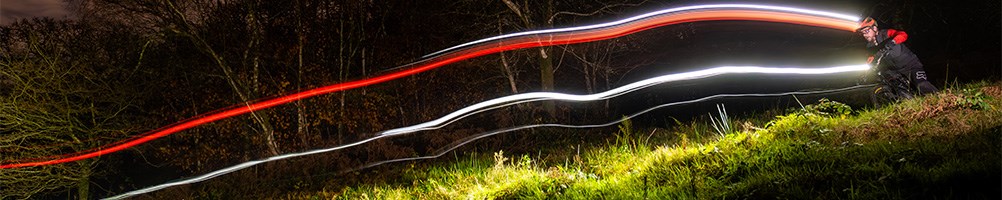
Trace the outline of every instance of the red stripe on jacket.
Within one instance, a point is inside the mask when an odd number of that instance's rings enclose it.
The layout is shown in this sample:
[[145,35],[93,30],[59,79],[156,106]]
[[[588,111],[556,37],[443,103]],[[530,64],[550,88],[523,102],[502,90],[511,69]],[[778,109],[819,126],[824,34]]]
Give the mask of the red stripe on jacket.
[[888,38],[892,38],[893,40],[896,44],[900,44],[906,41],[908,37],[907,33],[905,31],[901,31],[892,29],[887,29],[887,34]]

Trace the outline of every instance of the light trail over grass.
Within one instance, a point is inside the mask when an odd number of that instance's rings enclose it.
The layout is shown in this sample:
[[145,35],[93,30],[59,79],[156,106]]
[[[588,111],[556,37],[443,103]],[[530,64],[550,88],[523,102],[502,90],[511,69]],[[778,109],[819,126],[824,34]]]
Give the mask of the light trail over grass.
[[700,79],[725,74],[746,74],[750,73],[794,75],[821,75],[850,72],[857,72],[869,70],[868,64],[821,68],[778,68],[747,66],[736,66],[718,67],[690,72],[666,75],[640,81],[599,93],[584,95],[577,95],[548,92],[539,92],[518,94],[489,100],[460,109],[435,120],[411,126],[384,131],[381,135],[395,135],[439,128],[467,116],[514,103],[521,103],[548,100],[573,101],[591,101],[609,99],[627,93],[663,83],[686,80]]
[[[268,157],[264,159],[246,162],[198,176],[129,192],[108,199],[119,199],[164,189],[169,187],[194,183],[206,180],[263,163],[340,150],[360,145],[380,139],[425,130],[438,129],[463,117],[489,110],[521,103],[546,100],[579,101],[592,101],[606,99],[655,85],[676,81],[695,79],[730,73],[800,74],[807,74],[822,75],[838,73],[857,72],[870,69],[868,65],[854,65],[848,66],[821,68],[779,68],[757,67],[720,67],[684,73],[666,75],[643,80],[604,92],[590,95],[575,95],[559,93],[534,93],[518,94],[486,101],[461,109],[442,118],[412,126],[385,131],[373,137],[352,143],[334,147]],[[535,124],[475,135],[460,141],[452,147],[431,157],[420,157],[391,160],[367,165],[367,167],[393,162],[422,159],[433,158],[473,141],[481,138],[506,132],[543,127],[588,128],[607,126],[620,122],[622,120],[596,125]],[[659,108],[675,105],[691,103],[724,97],[759,96],[777,96],[802,94],[810,94],[811,92],[768,94],[729,94],[717,95],[694,100],[666,104],[654,107],[629,116],[631,118]],[[862,87],[872,87],[872,85],[851,87],[847,89],[854,89]],[[848,90],[844,88],[830,91],[839,91]],[[822,91],[817,93],[823,93],[828,91]]]
[[731,20],[758,21],[797,24],[827,28],[852,32],[859,26],[858,17],[821,11],[787,7],[743,4],[719,4],[715,5],[694,6],[663,10],[609,23],[579,28],[569,28],[520,33],[490,38],[460,45],[434,53],[419,61],[401,66],[401,70],[365,79],[333,84],[285,95],[236,104],[230,107],[197,116],[135,136],[130,139],[120,141],[97,148],[64,155],[54,155],[49,157],[6,160],[0,161],[0,169],[28,167],[58,164],[92,158],[119,151],[204,124],[248,113],[313,97],[377,84],[416,74],[464,60],[500,52],[527,48],[582,43],[615,38],[658,27],[689,22]]
[[452,144],[428,156],[424,156],[389,160],[370,163],[350,170],[339,172],[342,173],[359,170],[385,164],[397,162],[431,159],[437,158],[462,146],[474,141],[484,138],[499,134],[516,131],[540,128],[568,128],[581,129],[607,127],[611,126],[647,113],[655,110],[667,107],[701,102],[710,100],[726,98],[747,97],[775,97],[797,95],[810,95],[834,93],[874,87],[877,84],[868,84],[836,89],[813,91],[806,91],[779,93],[759,94],[719,94],[691,100],[668,103],[648,108],[633,114],[625,116],[620,119],[601,124],[583,125],[551,124],[535,124],[509,128],[473,135],[452,143]]

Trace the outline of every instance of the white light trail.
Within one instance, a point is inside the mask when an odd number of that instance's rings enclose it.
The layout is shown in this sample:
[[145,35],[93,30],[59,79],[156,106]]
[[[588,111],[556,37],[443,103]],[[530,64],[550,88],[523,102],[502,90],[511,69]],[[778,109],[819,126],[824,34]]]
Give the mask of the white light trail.
[[552,127],[559,128],[568,128],[581,129],[607,127],[618,124],[622,122],[661,108],[672,106],[701,102],[720,98],[741,97],[772,97],[796,95],[806,95],[832,93],[848,91],[863,88],[872,88],[877,84],[869,84],[867,85],[860,85],[837,89],[814,91],[806,91],[779,93],[761,94],[721,94],[685,101],[668,103],[648,108],[639,112],[603,124],[581,125],[551,124],[535,124],[509,128],[487,132],[470,136],[456,142],[444,149],[438,151],[429,156],[425,156],[395,159],[370,163],[354,169],[338,172],[344,173],[368,168],[389,163],[437,158],[464,145],[479,139],[503,133],[528,129]]
[[[866,65],[853,65],[849,66],[826,68],[777,68],[755,67],[721,67],[691,72],[663,76],[645,80],[600,93],[587,95],[576,95],[557,93],[532,93],[520,94],[494,99],[469,106],[435,120],[411,126],[394,129],[382,132],[371,138],[340,146],[303,152],[280,155],[243,163],[199,176],[142,189],[111,197],[108,199],[119,199],[150,192],[174,186],[195,183],[263,163],[297,157],[339,150],[363,144],[382,138],[425,130],[437,129],[470,115],[511,105],[545,100],[580,101],[590,101],[607,99],[654,85],[667,82],[702,78],[724,74],[737,73],[794,74],[826,74],[859,71],[864,71],[870,68]],[[848,22],[858,22],[860,17],[831,12],[789,7],[764,5],[740,4],[714,4],[682,7],[662,10],[607,23],[584,26],[543,30],[531,31],[502,35],[457,45],[422,57],[427,58],[450,51],[473,46],[482,45],[487,42],[500,41],[517,37],[569,32],[612,27],[627,24],[641,19],[691,11],[718,9],[739,9],[773,11],[777,11],[827,17]],[[457,147],[477,139],[504,132],[539,127],[574,127],[571,125],[533,125],[500,132],[494,132],[462,142]]]
[[776,68],[749,66],[736,66],[720,67],[690,72],[667,75],[648,79],[633,83],[600,93],[585,95],[577,95],[548,92],[539,92],[518,94],[489,100],[466,107],[434,120],[411,126],[384,131],[379,135],[395,135],[439,128],[464,117],[481,112],[497,108],[502,105],[548,100],[573,101],[589,101],[602,100],[614,97],[630,92],[663,83],[676,81],[697,79],[726,74],[756,73],[771,74],[792,74],[809,75],[828,74],[848,72],[865,71],[869,69],[868,64],[823,68]]
[[215,171],[199,176],[171,182],[125,193],[107,198],[104,199],[122,199],[137,195],[151,192],[175,186],[189,184],[199,182],[230,173],[239,170],[267,162],[282,160],[290,158],[303,156],[327,152],[334,151],[351,147],[366,143],[386,137],[382,135],[362,140],[357,142],[335,147],[323,149],[319,149],[303,152],[279,155],[260,160],[250,161]]
[[819,16],[829,17],[854,22],[860,21],[860,17],[846,14],[806,9],[791,7],[763,5],[745,4],[713,4],[711,5],[701,5],[681,7],[662,10],[644,14],[616,21],[599,24],[583,26],[563,28],[529,31],[509,34],[492,37],[474,41],[458,45],[423,56],[422,58],[426,58],[446,52],[461,48],[488,42],[521,36],[579,31],[617,26],[649,17],[688,11],[715,9],[753,9],[762,10],[781,11]]
[[[120,199],[151,192],[175,186],[199,182],[263,163],[340,150],[356,146],[383,138],[419,131],[437,129],[466,116],[506,106],[522,103],[546,100],[583,101],[603,100],[658,84],[675,81],[695,79],[725,74],[740,73],[793,74],[815,75],[863,71],[869,70],[869,64],[823,68],[777,68],[746,66],[742,67],[736,66],[714,68],[690,72],[667,75],[644,80],[616,88],[605,92],[588,95],[576,95],[545,92],[518,94],[485,101],[462,109],[435,120],[412,126],[394,129],[383,132],[374,137],[348,144],[329,148],[280,155],[243,163],[198,176],[154,186],[137,190],[106,198],[107,199]],[[532,125],[508,130],[512,131],[540,127],[577,127],[572,125]],[[658,108],[677,104],[679,103],[658,106],[630,116],[631,118]],[[489,136],[489,135],[482,135],[460,144],[465,144],[473,140]],[[601,125],[586,125],[578,127],[598,127]],[[719,95],[704,98],[698,101],[719,97]],[[490,135],[506,132],[494,132]]]

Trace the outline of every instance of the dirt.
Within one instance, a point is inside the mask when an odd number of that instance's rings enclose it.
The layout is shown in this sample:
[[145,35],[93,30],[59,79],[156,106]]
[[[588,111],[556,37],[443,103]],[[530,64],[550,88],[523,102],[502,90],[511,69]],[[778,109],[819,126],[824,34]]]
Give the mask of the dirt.
[[[972,123],[972,117],[986,117],[979,111],[964,105],[961,100],[969,98],[963,94],[949,90],[945,90],[932,96],[927,97],[921,103],[926,106],[919,108],[903,108],[897,109],[885,118],[873,119],[874,123],[865,122],[858,126],[852,127],[845,127],[841,132],[846,133],[850,140],[860,141],[907,139],[912,140],[921,138],[936,137],[950,138],[973,131],[977,128],[992,124],[976,123]],[[1002,87],[997,84],[983,87],[979,90],[985,95],[995,99],[1002,98]],[[933,123],[938,125],[923,126],[920,130],[909,129],[909,125],[916,123]],[[994,109],[1002,109],[996,105]]]

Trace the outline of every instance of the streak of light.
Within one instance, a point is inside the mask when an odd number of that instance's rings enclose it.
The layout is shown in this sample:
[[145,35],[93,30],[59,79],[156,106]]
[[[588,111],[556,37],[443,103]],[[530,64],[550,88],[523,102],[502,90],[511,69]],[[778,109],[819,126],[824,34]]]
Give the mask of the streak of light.
[[[856,86],[838,89],[815,91],[809,91],[763,94],[720,94],[687,101],[675,102],[655,106],[613,121],[601,124],[585,125],[543,124],[526,125],[487,132],[470,136],[453,143],[446,148],[438,151],[432,155],[426,156],[396,159],[377,162],[367,164],[361,167],[339,172],[337,173],[344,173],[359,170],[389,163],[437,158],[462,146],[474,141],[487,137],[503,133],[529,129],[549,127],[568,128],[582,129],[589,128],[595,128],[611,126],[657,109],[671,106],[695,103],[705,101],[722,98],[735,97],[773,97],[795,95],[802,95],[819,94],[840,92],[863,88],[868,88],[876,85],[859,85]],[[163,189],[174,186],[190,184],[199,182],[259,164],[288,158],[333,151],[351,147],[386,137],[392,136],[390,135],[378,135],[378,136],[357,142],[341,146],[298,153],[271,157],[261,160],[247,162],[199,176],[149,187],[106,198],[107,199],[122,199]]]
[[247,162],[183,181],[169,183],[152,187],[143,193],[177,185],[188,184],[205,180],[262,163],[339,150],[359,145],[386,137],[426,130],[437,129],[464,117],[489,110],[520,103],[545,100],[586,101],[603,100],[655,85],[669,82],[702,78],[730,73],[758,73],[781,74],[825,74],[862,71],[870,69],[868,65],[852,65],[839,67],[819,68],[779,68],[757,67],[720,67],[690,72],[666,75],[643,80],[600,93],[588,95],[576,95],[544,92],[519,94],[498,98],[475,104],[456,111],[438,119],[416,125],[385,131],[374,137],[349,144],[330,148],[275,156],[260,160]]
[[423,56],[423,58],[434,56],[442,53],[461,48],[494,41],[523,36],[549,34],[580,31],[592,29],[597,29],[618,26],[637,21],[642,19],[656,16],[689,11],[709,10],[716,9],[746,9],[763,10],[780,11],[792,13],[797,13],[841,19],[850,22],[859,22],[861,17],[844,14],[822,11],[789,7],[763,5],[741,4],[714,4],[712,5],[701,5],[672,8],[648,13],[616,21],[599,24],[583,26],[542,30],[521,32],[497,36],[466,43],[452,47]]
[[591,101],[608,99],[637,90],[663,83],[676,81],[698,79],[725,74],[737,74],[752,73],[775,74],[817,75],[848,72],[865,71],[870,69],[868,64],[823,68],[777,68],[746,66],[735,66],[719,67],[690,72],[666,75],[640,81],[599,93],[584,95],[576,95],[548,92],[539,92],[518,94],[489,100],[463,108],[437,119],[416,125],[383,131],[380,135],[393,135],[409,133],[425,130],[436,129],[467,116],[495,108],[499,105],[507,104],[513,102],[523,103],[527,102],[549,100],[574,101]]
[[491,39],[476,41],[437,52],[422,60],[399,67],[406,69],[366,79],[335,84],[303,91],[287,95],[246,102],[188,119],[138,135],[132,138],[81,152],[40,158],[34,158],[0,162],[0,169],[50,165],[76,161],[95,157],[119,151],[188,129],[208,123],[320,95],[368,86],[416,74],[460,61],[485,55],[512,50],[537,47],[581,43],[616,38],[649,29],[673,24],[702,21],[731,20],[744,20],[788,23],[822,27],[853,32],[858,26],[858,18],[847,15],[788,7],[736,4],[722,4],[689,7],[683,12],[668,10],[646,14],[624,20],[618,25],[607,27],[576,30],[565,30],[558,32],[521,33],[516,36],[503,36]]
[[624,117],[620,119],[601,124],[583,125],[547,124],[535,124],[509,128],[473,135],[454,142],[446,148],[438,151],[428,156],[405,158],[382,161],[367,164],[360,167],[349,170],[338,172],[343,173],[360,170],[385,164],[396,162],[420,160],[437,158],[464,145],[479,139],[503,133],[530,129],[551,127],[560,128],[570,128],[581,129],[606,127],[618,124],[622,122],[661,108],[678,105],[688,104],[723,98],[738,97],[774,97],[796,95],[807,95],[833,93],[842,92],[864,88],[872,88],[878,84],[868,84],[836,89],[813,91],[788,92],[784,93],[756,94],[722,94],[710,96],[692,100],[668,103],[652,107]]

